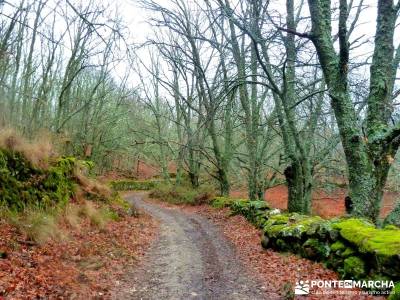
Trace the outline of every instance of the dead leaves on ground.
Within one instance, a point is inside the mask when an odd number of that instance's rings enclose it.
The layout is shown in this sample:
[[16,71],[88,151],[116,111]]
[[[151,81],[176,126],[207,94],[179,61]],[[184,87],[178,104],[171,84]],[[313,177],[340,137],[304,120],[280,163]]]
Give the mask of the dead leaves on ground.
[[62,299],[80,299],[84,298],[93,299],[106,299],[110,297],[110,292],[129,266],[134,264],[143,255],[155,235],[156,227],[156,222],[147,215],[140,215],[140,217],[126,216],[122,220],[109,222],[105,228],[100,229],[90,225],[88,219],[78,228],[65,228],[68,234],[68,239],[61,241],[51,241],[41,246],[28,243],[24,243],[26,237],[22,236],[15,228],[0,220],[0,252],[5,254],[0,259],[0,299],[35,299],[39,298]]

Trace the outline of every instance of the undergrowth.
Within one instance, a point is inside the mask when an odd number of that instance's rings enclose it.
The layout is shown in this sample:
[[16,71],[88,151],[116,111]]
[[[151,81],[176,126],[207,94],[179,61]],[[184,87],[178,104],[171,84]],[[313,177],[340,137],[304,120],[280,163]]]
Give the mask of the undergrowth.
[[128,203],[121,198],[107,186],[90,177],[89,173],[93,166],[92,162],[79,160],[73,157],[59,157],[48,141],[41,140],[34,142],[27,141],[11,130],[0,130],[0,219],[14,226],[22,236],[24,242],[42,244],[50,240],[61,240],[67,238],[66,227],[70,226],[76,228],[85,224],[89,224],[103,230],[110,220],[118,220],[121,216],[135,212]]
[[196,189],[187,184],[177,185],[169,183],[158,183],[153,189],[150,194],[151,198],[159,199],[166,202],[174,204],[179,204],[198,205],[208,203],[214,198],[214,187],[207,185],[203,185]]

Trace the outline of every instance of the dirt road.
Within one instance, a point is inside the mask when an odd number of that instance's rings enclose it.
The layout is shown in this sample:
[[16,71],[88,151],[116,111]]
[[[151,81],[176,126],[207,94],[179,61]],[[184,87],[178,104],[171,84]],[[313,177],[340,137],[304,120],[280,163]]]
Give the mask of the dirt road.
[[115,295],[114,299],[252,299],[270,299],[269,295],[258,282],[247,274],[234,252],[233,247],[210,221],[198,215],[186,213],[178,209],[161,207],[143,200],[145,194],[135,193],[126,197],[137,207],[144,210],[160,221],[160,231],[158,239],[137,270],[128,276],[127,286],[121,288]]

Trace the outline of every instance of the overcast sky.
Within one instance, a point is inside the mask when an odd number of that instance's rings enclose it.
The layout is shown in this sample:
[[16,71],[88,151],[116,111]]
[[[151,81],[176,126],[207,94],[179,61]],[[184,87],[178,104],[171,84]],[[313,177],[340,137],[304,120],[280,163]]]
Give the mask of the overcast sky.
[[[121,13],[131,33],[131,41],[137,44],[144,42],[148,36],[152,35],[152,30],[151,26],[148,22],[151,12],[149,12],[140,7],[138,1],[134,0],[117,0],[116,5]],[[358,25],[352,36],[353,40],[362,36],[362,40],[369,40],[369,42],[362,45],[362,46],[351,52],[353,59],[360,59],[360,55],[364,57],[372,54],[373,48],[373,38],[375,30],[376,14],[376,4],[377,0],[364,0],[364,5],[370,6],[362,12],[359,20]],[[285,14],[285,0],[272,0],[270,6],[283,15]],[[159,3],[166,6],[171,6],[172,0],[158,0]],[[306,5],[304,9],[304,14],[308,16],[308,8]],[[333,24],[333,34],[337,29],[337,24]],[[400,41],[399,36],[397,33],[396,44]],[[145,53],[137,53],[143,57],[147,54]],[[295,0],[295,3],[300,3],[300,0]],[[358,3],[360,0],[356,0],[353,2]],[[331,1],[334,3],[335,6],[335,1]],[[231,1],[233,4],[234,0]]]

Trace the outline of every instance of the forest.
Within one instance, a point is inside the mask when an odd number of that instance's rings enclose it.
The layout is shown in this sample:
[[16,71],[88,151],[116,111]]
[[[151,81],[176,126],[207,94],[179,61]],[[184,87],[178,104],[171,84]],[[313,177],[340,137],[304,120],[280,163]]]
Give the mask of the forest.
[[[300,280],[389,280],[393,285],[400,280],[400,158],[397,153],[400,145],[400,34],[399,27],[400,1],[393,0],[0,0],[0,299],[66,298],[135,299],[204,299],[233,299],[263,299],[294,299]],[[134,280],[123,267],[129,260],[136,271],[144,256],[144,268],[155,269],[155,274],[140,275],[134,289],[124,285]],[[244,264],[230,271],[240,283],[231,287],[224,267],[230,260]],[[188,278],[209,277],[197,291],[198,282],[173,283],[174,276]],[[63,247],[72,262],[65,274],[53,275],[67,262],[57,254]],[[199,255],[209,243],[225,258],[213,263],[217,255]],[[192,262],[185,259],[187,252],[193,253],[193,262],[204,269],[200,275],[187,269]],[[161,267],[167,259],[179,272],[169,273]],[[227,230],[236,251],[225,245],[223,237]],[[396,284],[389,298],[400,299],[400,284]],[[151,278],[156,276],[162,291],[152,291]],[[273,268],[283,264],[281,278],[273,277]],[[186,240],[196,246],[178,249]],[[354,299],[336,293],[331,299]],[[290,253],[287,262],[278,252]],[[266,278],[274,278],[272,286],[265,284]],[[242,275],[249,271],[261,278]],[[369,293],[356,299],[372,299]],[[154,245],[158,243],[167,250],[163,252]],[[45,268],[43,257],[52,262]],[[239,241],[248,236],[248,245]],[[302,268],[290,275],[291,268]],[[307,271],[315,277],[306,279]]]

